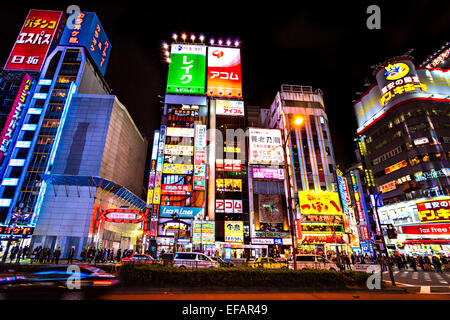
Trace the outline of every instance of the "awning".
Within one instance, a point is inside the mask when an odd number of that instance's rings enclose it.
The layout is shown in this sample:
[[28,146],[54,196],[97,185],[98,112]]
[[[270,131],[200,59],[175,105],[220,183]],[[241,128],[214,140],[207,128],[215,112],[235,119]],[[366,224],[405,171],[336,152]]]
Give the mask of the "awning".
[[100,188],[115,195],[125,201],[143,211],[146,207],[146,202],[129,190],[121,185],[109,180],[98,177],[90,176],[63,175],[51,174],[43,174],[42,179],[48,184],[59,185],[86,186]]

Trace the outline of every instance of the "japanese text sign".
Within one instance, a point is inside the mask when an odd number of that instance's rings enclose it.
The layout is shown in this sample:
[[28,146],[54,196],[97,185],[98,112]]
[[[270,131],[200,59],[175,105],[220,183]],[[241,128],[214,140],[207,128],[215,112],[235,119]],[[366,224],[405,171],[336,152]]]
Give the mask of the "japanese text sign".
[[37,71],[41,70],[46,57],[58,28],[63,13],[59,11],[36,10],[32,9],[29,13],[12,50],[10,55],[4,68],[6,70]]

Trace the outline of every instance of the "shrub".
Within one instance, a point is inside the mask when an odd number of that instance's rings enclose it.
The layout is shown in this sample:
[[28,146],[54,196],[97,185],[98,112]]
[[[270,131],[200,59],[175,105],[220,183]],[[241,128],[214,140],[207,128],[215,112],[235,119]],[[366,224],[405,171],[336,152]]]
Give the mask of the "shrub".
[[250,287],[273,288],[343,288],[351,286],[356,286],[363,287],[369,275],[364,272],[356,272],[352,271],[338,272],[326,270],[315,270],[311,269],[297,270],[265,269],[255,269],[242,267],[238,268],[202,269],[182,269],[162,266],[127,264],[122,266],[119,273],[121,283],[125,285],[144,285],[154,287]]

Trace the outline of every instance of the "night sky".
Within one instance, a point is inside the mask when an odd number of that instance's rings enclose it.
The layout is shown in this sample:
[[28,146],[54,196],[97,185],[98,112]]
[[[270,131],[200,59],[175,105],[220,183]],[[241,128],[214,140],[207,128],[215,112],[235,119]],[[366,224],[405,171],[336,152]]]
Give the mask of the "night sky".
[[[1,28],[0,65],[4,64],[30,8],[66,11],[67,5],[76,4],[84,11],[96,12],[112,45],[112,49],[106,73],[106,80],[120,100],[128,109],[138,127],[151,141],[153,130],[159,128],[161,109],[158,96],[164,94],[168,65],[164,61],[161,48],[162,41],[170,41],[173,32],[199,35],[203,33],[206,37],[239,39],[241,43],[243,93],[246,104],[268,108],[281,84],[289,84],[310,86],[323,90],[337,162],[344,167],[357,160],[354,155],[356,124],[352,101],[359,97],[356,92],[365,92],[364,81],[374,82],[371,66],[403,54],[412,49],[417,65],[450,40],[450,1],[393,1],[387,2],[373,1],[360,3],[311,1],[304,5],[298,1],[169,1],[147,1],[144,7],[142,3],[129,1],[116,2],[60,2],[56,3],[11,1],[15,6],[0,5]],[[372,3],[381,7],[381,30],[369,30],[366,26],[367,15],[366,10]]]

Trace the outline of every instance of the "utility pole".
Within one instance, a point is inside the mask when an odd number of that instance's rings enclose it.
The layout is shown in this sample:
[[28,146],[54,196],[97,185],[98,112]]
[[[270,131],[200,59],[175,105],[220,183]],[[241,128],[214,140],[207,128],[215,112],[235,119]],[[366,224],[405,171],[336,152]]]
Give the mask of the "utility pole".
[[[375,212],[377,220],[377,223],[378,229],[381,235],[383,250],[381,250],[385,255],[391,281],[393,286],[396,286],[395,280],[393,275],[392,268],[389,257],[386,244],[381,226],[381,223],[379,217],[377,207],[378,209],[378,200],[382,193],[383,192],[379,192],[376,197],[375,200]],[[381,262],[381,270],[380,274],[382,278],[382,260]]]

